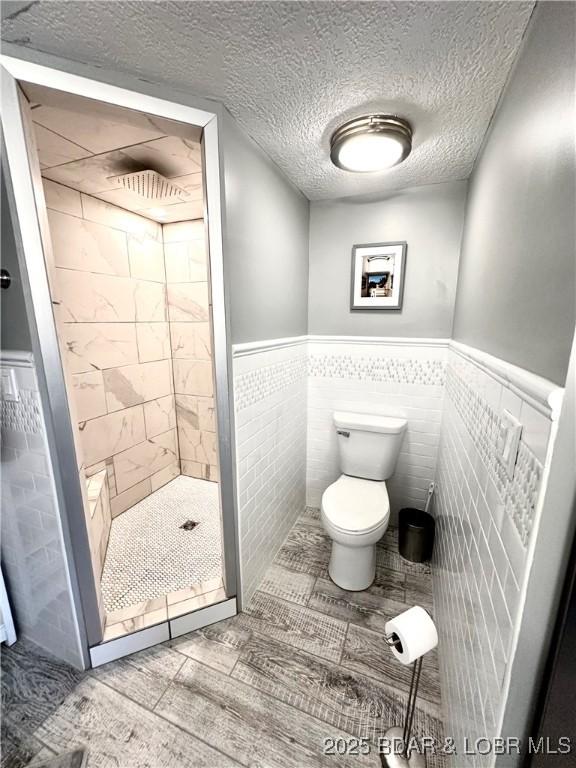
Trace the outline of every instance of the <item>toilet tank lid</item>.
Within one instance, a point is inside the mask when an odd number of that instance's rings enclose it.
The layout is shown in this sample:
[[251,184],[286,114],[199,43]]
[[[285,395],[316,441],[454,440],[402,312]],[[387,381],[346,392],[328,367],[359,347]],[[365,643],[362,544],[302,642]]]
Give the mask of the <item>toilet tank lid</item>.
[[347,429],[392,434],[398,434],[404,431],[407,425],[407,420],[402,418],[370,414],[364,414],[348,412],[335,412],[333,417],[335,426],[339,429]]

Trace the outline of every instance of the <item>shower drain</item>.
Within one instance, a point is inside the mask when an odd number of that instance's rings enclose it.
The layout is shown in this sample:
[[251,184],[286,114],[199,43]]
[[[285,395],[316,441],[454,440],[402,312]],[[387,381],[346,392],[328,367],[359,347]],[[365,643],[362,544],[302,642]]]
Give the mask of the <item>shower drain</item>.
[[190,520],[185,521],[181,526],[178,527],[187,531],[192,530],[199,524],[198,522]]

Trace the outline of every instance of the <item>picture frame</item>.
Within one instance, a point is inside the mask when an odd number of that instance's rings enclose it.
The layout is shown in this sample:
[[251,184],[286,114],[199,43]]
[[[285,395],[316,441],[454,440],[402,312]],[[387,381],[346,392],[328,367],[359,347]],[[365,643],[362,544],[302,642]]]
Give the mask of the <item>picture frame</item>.
[[407,241],[397,241],[382,243],[356,244],[352,249],[351,294],[350,307],[351,311],[360,310],[391,310],[398,311],[402,309],[406,263]]

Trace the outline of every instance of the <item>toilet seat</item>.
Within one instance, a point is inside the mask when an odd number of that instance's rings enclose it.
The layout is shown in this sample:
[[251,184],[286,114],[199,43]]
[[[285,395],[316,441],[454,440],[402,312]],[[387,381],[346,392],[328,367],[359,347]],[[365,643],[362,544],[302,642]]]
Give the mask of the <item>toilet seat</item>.
[[327,488],[322,497],[322,511],[327,521],[336,529],[344,533],[360,535],[371,532],[377,529],[387,522],[390,514],[390,504],[385,482],[362,479],[345,475],[341,475],[339,479]]

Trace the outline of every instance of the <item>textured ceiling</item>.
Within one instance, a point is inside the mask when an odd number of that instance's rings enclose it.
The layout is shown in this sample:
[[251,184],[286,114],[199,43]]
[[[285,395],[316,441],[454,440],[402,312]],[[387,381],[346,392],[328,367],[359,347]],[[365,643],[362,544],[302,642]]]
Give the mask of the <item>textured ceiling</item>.
[[[198,131],[180,123],[104,104],[92,100],[24,83],[23,88],[31,104],[31,113],[42,176],[46,178],[163,223],[203,218],[202,162]],[[180,191],[178,201],[160,202],[133,193],[119,186],[115,177],[146,170],[156,171],[177,186]]]
[[[224,102],[237,121],[310,199],[381,195],[390,189],[468,177],[533,8],[533,2],[355,2],[282,2],[105,2],[52,0],[38,3],[3,3],[3,39],[68,58],[132,73]],[[364,175],[337,170],[328,159],[329,134],[340,121],[368,110],[394,112],[411,120],[415,131],[413,154],[401,165],[384,173]]]

